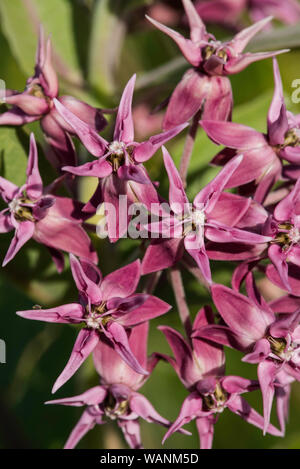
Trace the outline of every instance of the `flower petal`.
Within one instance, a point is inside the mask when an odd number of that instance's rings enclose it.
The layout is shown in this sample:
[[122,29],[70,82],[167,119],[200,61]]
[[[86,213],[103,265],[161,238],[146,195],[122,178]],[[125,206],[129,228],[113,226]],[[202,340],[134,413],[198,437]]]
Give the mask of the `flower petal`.
[[188,423],[195,418],[196,418],[199,413],[201,413],[202,407],[202,400],[198,392],[193,392],[185,399],[182,406],[179,414],[176,420],[169,429],[165,435],[163,439],[162,443],[175,432],[179,430],[182,426]]
[[184,75],[172,94],[163,121],[163,130],[169,130],[181,124],[188,122],[197,112],[201,107],[211,88],[210,78],[203,74],[193,69],[189,69]]
[[192,41],[196,43],[204,39],[206,34],[206,28],[203,22],[191,0],[182,0],[182,3],[184,8],[188,19],[190,30],[190,34]]
[[214,434],[214,426],[215,420],[213,416],[207,416],[209,417],[196,418],[196,423],[200,441],[200,449],[211,449],[212,447],[213,440]]
[[[72,431],[64,447],[64,449],[73,449],[84,436],[92,429],[93,429],[97,422],[95,416],[91,414],[86,409]],[[98,421],[99,419],[99,415],[97,419]]]
[[239,336],[251,339],[255,342],[260,339],[265,335],[267,328],[271,322],[268,314],[266,314],[263,310],[258,308],[255,304],[246,297],[222,285],[214,284],[211,289],[213,300],[219,312],[224,320],[232,330],[234,332]]
[[149,273],[154,272],[173,266],[176,262],[180,260],[183,254],[183,244],[182,239],[178,238],[174,238],[169,240],[159,239],[152,241],[148,247],[144,256],[142,263],[142,274],[145,275]]
[[107,389],[102,386],[96,386],[79,395],[60,399],[53,400],[45,402],[45,404],[56,404],[69,406],[80,407],[86,405],[91,406],[99,404],[104,401],[107,394]]
[[242,31],[235,35],[234,39],[230,43],[230,47],[234,52],[236,54],[240,54],[245,48],[251,39],[269,23],[270,23],[273,18],[269,16],[242,30]]
[[149,294],[145,302],[140,306],[129,312],[120,317],[118,321],[121,324],[125,327],[130,327],[135,326],[144,322],[160,316],[166,313],[171,309],[171,305],[170,305],[156,297]]
[[189,207],[189,202],[185,192],[182,180],[174,163],[169,153],[165,147],[162,148],[163,154],[164,163],[169,179],[169,201],[171,209],[177,214],[184,215],[188,205]]
[[112,173],[112,166],[104,159],[91,161],[77,167],[71,166],[63,166],[62,170],[78,176],[85,176],[101,178],[108,176]]
[[17,253],[29,239],[33,236],[35,228],[35,224],[30,221],[24,221],[17,224],[18,225],[16,229],[15,233],[8,250],[2,264],[3,268],[9,262],[10,262]]
[[190,39],[185,39],[182,35],[168,27],[146,15],[146,17],[153,25],[164,33],[171,37],[178,46],[185,58],[189,62],[194,66],[198,67],[202,60],[201,53],[201,48],[196,44],[194,44]]
[[185,128],[186,128],[188,124],[184,123],[162,133],[152,136],[148,140],[137,145],[134,149],[133,156],[136,161],[140,163],[148,160],[155,154],[158,149],[168,141],[173,138],[178,134]]
[[93,304],[97,305],[102,301],[102,297],[98,283],[95,283],[87,274],[86,270],[89,269],[91,270],[96,268],[99,273],[98,269],[91,264],[86,263],[82,264],[80,262],[73,254],[70,254],[70,264],[73,278],[80,293],[83,293],[91,302]]
[[62,104],[55,98],[53,101],[58,112],[66,121],[73,129],[74,132],[82,142],[90,153],[95,156],[98,157],[102,156],[105,152],[107,147],[107,142],[101,137],[98,134],[94,129],[79,118],[66,107]]
[[268,134],[271,145],[276,145],[283,144],[285,139],[285,135],[288,129],[288,123],[287,112],[284,100],[282,83],[279,69],[277,60],[273,57],[273,65],[275,85],[274,93],[272,101],[268,113]]
[[28,194],[29,198],[35,200],[41,197],[43,188],[42,180],[39,172],[38,165],[38,157],[37,148],[33,132],[30,136],[30,146],[26,176],[27,174],[26,187],[26,193]]
[[270,424],[265,426],[263,417],[254,410],[243,397],[239,396],[234,396],[228,403],[228,408],[233,412],[238,415],[244,420],[253,425],[261,429],[265,428],[265,432],[275,436],[282,436],[282,433],[277,428]]
[[278,371],[278,367],[270,360],[266,360],[259,364],[257,369],[259,382],[263,398],[264,420],[263,429],[265,434],[268,430],[270,419],[272,405],[274,394],[274,382],[276,375]]
[[110,321],[106,327],[105,334],[112,342],[115,350],[127,364],[129,366],[137,373],[144,375],[149,375],[148,371],[144,369],[133,354],[129,343],[128,336],[123,326],[122,326],[115,321]]
[[107,275],[103,280],[101,284],[100,289],[102,296],[103,300],[107,300],[111,298],[125,298],[133,294],[137,287],[141,274],[141,270],[140,261],[139,259]]
[[176,372],[183,383],[188,388],[194,384],[203,377],[203,373],[205,370],[205,364],[202,364],[200,360],[197,364],[195,363],[192,350],[189,344],[183,338],[180,333],[170,327],[166,326],[159,326],[158,328],[163,332],[173,352],[175,359],[173,366]]
[[95,330],[82,329],[79,333],[75,343],[68,362],[64,369],[57,379],[53,386],[52,393],[54,393],[73,376],[78,369],[89,355],[90,355],[97,345],[99,341],[99,333]]
[[73,324],[82,322],[82,319],[84,315],[84,309],[80,304],[76,303],[67,304],[49,309],[35,309],[33,310],[19,311],[15,313],[19,316],[28,319],[41,321],[55,323],[69,323]]

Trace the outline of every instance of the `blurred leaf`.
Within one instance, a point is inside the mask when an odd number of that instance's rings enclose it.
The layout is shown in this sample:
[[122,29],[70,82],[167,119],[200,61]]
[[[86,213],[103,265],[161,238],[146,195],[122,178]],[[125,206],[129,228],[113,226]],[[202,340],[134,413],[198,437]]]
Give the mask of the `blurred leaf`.
[[90,43],[89,64],[89,82],[93,88],[99,95],[107,100],[109,95],[114,95],[116,89],[115,72],[119,61],[121,49],[125,34],[126,26],[119,13],[119,6],[120,2],[117,0],[98,0],[94,8]]
[[27,161],[27,151],[26,147],[27,141],[25,132],[20,128],[0,127],[0,136],[1,176],[16,184],[16,185],[20,186],[25,182]]
[[124,12],[129,12],[134,9],[137,8],[145,6],[148,6],[154,3],[154,0],[127,0],[126,5],[123,6]]
[[3,30],[10,44],[13,53],[27,77],[32,75],[34,64],[39,25],[41,23],[44,27],[47,34],[52,34],[53,48],[53,57],[55,66],[59,74],[63,76],[66,80],[78,85],[82,84],[82,77],[79,68],[79,63],[76,50],[72,20],[72,5],[66,0],[51,0],[51,2],[42,2],[38,0],[2,0],[0,3],[0,11],[2,20]]

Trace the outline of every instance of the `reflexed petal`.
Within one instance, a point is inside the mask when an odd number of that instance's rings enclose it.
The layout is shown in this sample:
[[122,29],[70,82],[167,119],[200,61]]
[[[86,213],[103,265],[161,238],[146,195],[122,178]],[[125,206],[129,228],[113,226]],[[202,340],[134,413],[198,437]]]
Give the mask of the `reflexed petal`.
[[[92,429],[93,429],[96,424],[96,418],[92,415],[87,410],[83,412],[83,413],[77,424],[76,424],[69,437],[64,447],[64,449],[73,449],[84,436]],[[99,420],[99,416],[98,418],[97,420]]]
[[209,258],[206,252],[204,241],[201,235],[198,235],[194,233],[191,233],[184,238],[184,246],[187,251],[193,258],[196,262],[201,272],[208,284],[211,284],[212,282]]
[[195,418],[201,413],[202,407],[202,400],[200,396],[197,392],[193,392],[185,399],[182,406],[179,414],[176,420],[169,429],[165,435],[162,442],[163,444],[167,438],[177,431],[184,425],[188,423]]
[[289,283],[288,270],[287,257],[287,253],[285,253],[279,245],[274,244],[269,247],[268,252],[269,257],[272,262],[276,268],[283,284],[285,289],[288,291],[292,291]]
[[263,398],[264,420],[263,429],[265,434],[268,430],[270,419],[272,405],[274,394],[274,382],[277,372],[279,371],[278,368],[274,362],[270,360],[266,360],[258,365],[258,377]]
[[225,355],[223,349],[223,347],[218,344],[214,344],[194,335],[197,330],[214,323],[214,318],[212,310],[208,305],[199,311],[193,323],[193,331],[195,331],[192,336],[192,342],[194,354],[197,358],[197,365],[201,364],[201,369],[203,376],[223,376],[225,369]]
[[72,303],[49,309],[38,309],[23,311],[18,311],[16,314],[21,317],[28,319],[48,322],[59,323],[80,323],[85,313],[84,309],[80,304],[76,303]]
[[261,429],[265,428],[265,432],[275,436],[282,436],[282,434],[277,428],[270,424],[265,426],[263,417],[254,410],[248,403],[245,399],[240,396],[234,396],[228,403],[228,408],[233,412],[249,423]]
[[172,94],[163,121],[163,130],[169,130],[181,124],[188,122],[199,110],[202,106],[211,88],[210,78],[193,69],[189,69],[184,75]]
[[209,417],[196,418],[196,423],[200,441],[200,449],[211,449],[212,447],[213,440],[214,434],[214,426],[215,420],[213,416],[207,416]]
[[131,449],[143,449],[140,432],[140,424],[138,419],[134,420],[123,420],[119,419],[118,421],[118,425],[122,430],[125,439],[127,443]]
[[[134,390],[139,389],[142,385],[147,377],[134,371],[113,348],[113,344],[109,339],[101,337],[101,339],[98,344],[93,353],[94,364],[104,384],[113,384],[118,383],[123,384]],[[148,323],[147,322],[135,327],[127,333],[130,335],[128,340],[131,351],[143,368],[147,369],[147,350],[148,328]]]
[[52,389],[52,393],[54,393],[73,376],[78,369],[86,359],[90,355],[97,345],[99,341],[99,333],[95,330],[82,329],[79,333],[74,345],[70,358],[61,374],[57,379]]
[[137,414],[140,417],[147,421],[147,422],[160,424],[164,426],[169,426],[170,422],[162,417],[157,412],[148,400],[141,394],[134,392],[131,396],[129,402],[131,410]]

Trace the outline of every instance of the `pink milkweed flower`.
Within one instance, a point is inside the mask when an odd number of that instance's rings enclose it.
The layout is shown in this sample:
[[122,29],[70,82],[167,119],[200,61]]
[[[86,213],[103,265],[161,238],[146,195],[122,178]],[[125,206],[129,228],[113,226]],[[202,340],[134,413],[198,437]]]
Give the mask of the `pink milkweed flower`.
[[202,120],[213,119],[222,121],[230,119],[233,102],[231,85],[227,75],[238,73],[254,62],[285,52],[286,50],[256,53],[242,53],[248,43],[272,18],[267,18],[240,32],[230,41],[224,43],[217,41],[213,35],[208,33],[191,0],[182,0],[183,5],[190,25],[190,39],[186,39],[179,33],[148,17],[147,18],[155,26],[173,39],[180,49],[185,58],[193,67],[187,71],[173,92],[164,119],[163,128],[168,129],[187,121],[203,107]]
[[276,205],[271,223],[274,234],[274,238],[268,250],[268,256],[276,268],[285,289],[291,292],[291,287],[289,282],[288,267],[288,261],[300,267],[300,180],[298,180],[290,193],[281,201]]
[[253,21],[258,21],[267,16],[271,15],[283,23],[290,25],[295,24],[300,20],[300,6],[297,0],[285,0],[283,3],[282,0],[248,0],[248,6],[250,15]]
[[[179,415],[164,437],[164,441],[174,432],[179,430],[183,426],[195,418],[199,435],[201,449],[210,449],[212,445],[215,424],[220,414],[227,408],[258,428],[263,428],[263,417],[253,410],[240,394],[257,389],[259,383],[236,376],[224,376],[225,368],[225,357],[223,348],[219,345],[198,337],[193,332],[189,343],[175,330],[165,325],[159,328],[164,334],[174,354],[174,358],[163,355],[159,356],[168,361],[173,367],[184,385],[190,393],[183,403]],[[208,307],[204,307],[198,312],[193,325],[193,331],[206,327],[214,322],[212,310]],[[274,426],[268,425],[268,432],[277,436],[281,434]]]
[[138,361],[132,352],[128,340],[131,328],[135,326],[165,313],[172,307],[155,296],[139,293],[134,294],[141,276],[140,261],[138,260],[109,274],[103,279],[100,271],[95,265],[87,262],[80,262],[71,254],[70,260],[73,277],[79,292],[79,303],[73,303],[45,310],[41,309],[37,310],[22,311],[17,313],[20,317],[48,322],[78,324],[83,323],[84,327],[79,333],[69,360],[66,366],[56,381],[53,388],[53,393],[70,379],[85,360],[92,352],[102,339],[102,334],[121,357],[136,373],[149,374]]
[[215,325],[202,328],[197,331],[196,336],[237,349],[245,353],[243,361],[258,364],[258,378],[263,398],[264,418],[264,433],[270,421],[270,416],[276,381],[278,373],[283,371],[296,380],[300,381],[300,328],[299,324],[300,314],[299,309],[291,314],[282,314],[276,315],[273,310],[260,295],[255,286],[252,275],[250,274],[246,277],[247,297],[222,285],[213,285],[211,289],[213,300],[226,325]]
[[[54,105],[53,100],[58,97],[58,79],[52,63],[52,47],[50,37],[46,42],[42,26],[40,30],[36,57],[35,74],[27,80],[25,91],[20,93],[9,89],[5,98],[5,103],[13,107],[7,111],[0,115],[0,125],[21,125],[39,120],[45,136],[53,151],[48,154],[50,161],[54,167],[58,169],[67,164],[76,164],[76,156],[75,149],[70,136],[72,129],[61,117],[56,111]],[[107,123],[100,110],[89,105],[70,96],[61,96],[58,99],[75,114],[79,116],[96,130],[101,131]]]
[[[151,200],[154,204],[158,199],[157,193],[144,167],[143,163],[152,157],[157,150],[166,142],[178,134],[187,124],[180,125],[171,130],[151,137],[146,141],[140,143],[134,142],[134,127],[132,115],[132,100],[136,76],[135,74],[127,84],[123,92],[120,102],[116,120],[113,141],[109,142],[103,138],[88,124],[84,122],[58,101],[55,101],[56,109],[67,123],[72,127],[74,132],[92,155],[96,157],[94,161],[86,163],[78,167],[65,166],[64,170],[79,176],[92,176],[101,179],[98,189],[88,205],[89,208],[96,207],[103,202],[111,203],[115,207],[118,214],[119,195],[128,195],[129,199],[136,201],[135,195],[139,194],[139,201],[148,207]],[[107,217],[108,229],[111,241],[119,238],[115,234],[115,221]]]
[[[204,22],[216,23],[228,26],[239,27],[239,21],[243,12],[248,10],[248,11],[253,22],[257,22],[267,17],[271,16],[285,24],[296,24],[300,18],[300,7],[297,0],[287,0],[284,2],[281,0],[198,0],[195,5],[198,12]],[[269,29],[272,23],[268,23],[265,27],[265,29]]]
[[268,113],[267,123],[268,129],[267,134],[263,134],[245,125],[230,122],[204,121],[200,123],[213,142],[227,146],[211,162],[219,166],[224,164],[239,152],[244,155],[243,162],[225,187],[233,187],[246,184],[255,181],[255,199],[259,202],[263,201],[272,185],[280,178],[282,171],[282,158],[292,163],[300,164],[300,118],[287,111],[285,106],[281,79],[278,64],[274,57],[273,62],[275,86],[273,98]]
[[93,353],[95,366],[101,378],[101,385],[94,387],[78,396],[50,401],[45,404],[60,404],[70,406],[87,406],[78,422],[72,431],[65,445],[65,449],[73,449],[87,432],[91,430],[96,424],[105,424],[109,419],[116,420],[118,425],[121,429],[128,444],[133,449],[142,449],[139,419],[169,427],[171,423],[159,415],[148,400],[141,393],[137,392],[143,385],[156,365],[157,361],[154,356],[147,359],[148,322],[146,322],[133,329],[128,340],[131,349],[136,358],[148,372],[148,376],[138,374],[122,360],[107,341],[100,341]]
[[2,265],[4,266],[11,261],[24,244],[31,238],[38,242],[47,246],[51,253],[59,271],[63,270],[64,258],[60,251],[72,252],[82,258],[96,263],[98,258],[89,237],[81,226],[82,221],[87,217],[81,211],[83,204],[64,197],[52,196],[43,186],[38,167],[38,154],[33,132],[30,137],[30,146],[27,169],[27,177],[26,182],[21,188],[0,176],[0,195],[8,207],[0,212],[0,233],[10,232],[15,229],[15,233]]
[[[228,180],[237,169],[242,160],[242,156],[237,157],[224,167],[217,176],[196,195],[193,204],[189,204],[180,176],[170,155],[167,150],[163,148],[164,163],[169,179],[169,202],[172,214],[166,217],[160,222],[150,223],[147,227],[151,233],[160,233],[164,235],[166,230],[169,238],[173,238],[171,244],[169,239],[152,243],[148,248],[143,260],[143,274],[171,266],[179,259],[178,254],[183,243],[187,252],[193,257],[207,282],[211,285],[212,281],[209,260],[205,246],[205,238],[211,241],[225,243],[244,242],[250,244],[264,243],[272,238],[249,232],[227,225],[223,222],[225,214],[217,208],[217,203]],[[244,210],[240,200],[236,200],[237,205],[235,209],[235,199],[231,197],[232,207],[232,215],[236,214],[236,208]],[[242,203],[249,207],[250,200],[245,199]]]
[[235,28],[239,26],[239,20],[241,15],[246,8],[247,0],[199,0],[195,2],[195,7],[199,15],[205,23],[213,23],[228,26]]

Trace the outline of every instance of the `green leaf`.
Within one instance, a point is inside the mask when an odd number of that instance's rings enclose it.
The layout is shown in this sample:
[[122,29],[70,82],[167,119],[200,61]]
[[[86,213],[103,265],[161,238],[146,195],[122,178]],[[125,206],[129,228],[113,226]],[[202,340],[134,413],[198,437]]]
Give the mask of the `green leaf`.
[[51,2],[43,2],[39,0],[2,0],[0,3],[0,12],[2,21],[3,31],[11,47],[13,54],[19,63],[26,76],[32,75],[34,64],[38,33],[39,23],[44,26],[46,34],[52,34],[54,63],[58,72],[65,80],[78,85],[82,84],[82,78],[79,67],[79,63],[77,55],[72,18],[72,3],[66,0],[51,0]]
[[88,78],[91,85],[95,91],[104,99],[106,98],[108,105],[111,104],[108,97],[115,94],[116,88],[116,84],[115,75],[126,30],[126,26],[120,15],[119,0],[112,1],[108,0],[98,0],[94,8],[90,43],[89,66]]
[[19,186],[25,183],[26,176],[26,172],[28,148],[29,143],[25,133],[21,128],[0,127],[0,134],[1,176],[5,178]]

